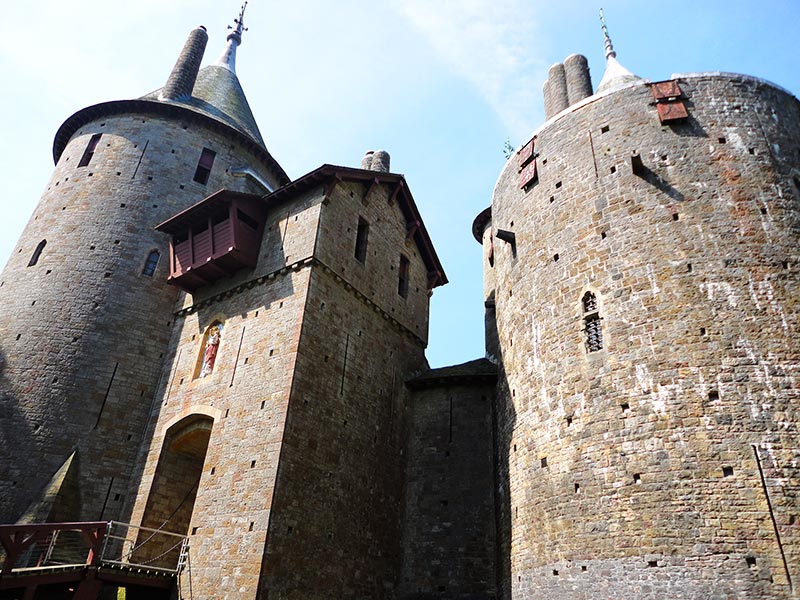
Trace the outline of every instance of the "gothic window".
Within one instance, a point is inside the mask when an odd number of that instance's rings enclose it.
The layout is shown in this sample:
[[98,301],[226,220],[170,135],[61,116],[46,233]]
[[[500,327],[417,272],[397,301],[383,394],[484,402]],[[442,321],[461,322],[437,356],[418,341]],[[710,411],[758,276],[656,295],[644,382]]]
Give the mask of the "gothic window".
[[193,180],[204,185],[207,184],[216,154],[215,152],[207,148],[203,148],[194,176]]
[[584,328],[584,332],[586,336],[586,347],[588,352],[595,352],[601,350],[603,347],[602,328],[597,299],[593,293],[587,291],[583,296],[582,301]]
[[365,262],[367,254],[367,244],[369,228],[369,223],[363,218],[359,217],[356,239],[355,251],[354,255],[357,260],[363,263]]
[[408,258],[401,254],[400,258],[398,284],[398,294],[403,298],[407,297],[408,292],[409,264]]
[[206,331],[203,337],[202,352],[199,358],[199,365],[197,377],[202,378],[211,374],[214,368],[220,343],[223,326],[221,322],[215,321]]
[[154,249],[148,255],[143,268],[142,274],[146,276],[152,277],[156,269],[159,262],[160,256],[159,251]]
[[94,134],[91,138],[78,164],[78,167],[84,167],[88,165],[94,153],[101,138],[101,134]]
[[46,239],[44,239],[39,242],[31,257],[27,266],[30,267],[36,265],[46,244]]

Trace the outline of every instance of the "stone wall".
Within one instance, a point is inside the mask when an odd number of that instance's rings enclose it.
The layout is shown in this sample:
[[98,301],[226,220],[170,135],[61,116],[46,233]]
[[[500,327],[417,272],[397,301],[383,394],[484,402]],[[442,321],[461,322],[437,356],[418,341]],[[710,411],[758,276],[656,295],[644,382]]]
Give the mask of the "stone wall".
[[[248,163],[270,180],[269,169],[222,134],[206,129],[190,118],[183,122],[149,115],[119,114],[95,120],[78,131],[63,151],[51,179],[0,279],[0,349],[1,377],[0,444],[10,452],[0,466],[0,522],[12,522],[48,491],[43,488],[76,448],[82,458],[78,474],[82,498],[70,520],[119,519],[130,484],[130,471],[156,391],[168,345],[177,291],[165,283],[168,272],[168,239],[151,228],[221,187],[257,193],[248,180],[230,175],[229,170]],[[207,186],[192,181],[202,147],[218,152]],[[152,277],[141,274],[147,257],[153,248],[161,252],[160,262]],[[78,166],[92,135],[102,134],[96,149],[87,166]],[[47,240],[36,265],[27,266],[40,241]],[[34,508],[43,518],[47,518],[47,508]]]
[[[492,415],[494,379],[472,380],[468,372],[462,376],[444,377],[440,380],[411,381],[412,396],[409,414],[402,570],[398,598],[485,599],[496,597],[495,556],[496,552],[494,494],[494,448]],[[447,367],[432,372],[448,371]]]
[[[269,212],[257,265],[184,297],[176,321],[158,396],[159,400],[151,417],[150,440],[140,456],[141,482],[131,520],[136,524],[149,522],[150,498],[160,493],[156,480],[168,434],[187,420],[204,414],[214,420],[200,478],[188,528],[178,532],[177,517],[162,528],[191,537],[192,585],[205,597],[254,598],[258,586],[293,380],[318,224],[321,196],[316,189]],[[204,378],[199,376],[206,329],[217,321],[224,326],[213,372]]]
[[[396,587],[400,552],[405,437],[408,397],[403,381],[426,367],[423,350],[427,324],[427,274],[415,244],[406,244],[406,223],[395,203],[388,203],[390,186],[378,186],[364,203],[363,197],[369,186],[356,183],[339,183],[322,206],[317,243],[281,453],[273,512],[270,522],[260,592],[263,598],[392,598]],[[398,296],[397,263],[401,251],[411,260],[408,298]],[[359,216],[370,222],[366,259],[363,263],[354,256]]]
[[[516,257],[508,244],[495,239],[495,267],[484,266],[496,283],[496,314],[502,364],[499,398],[500,515],[505,596],[517,598],[734,598],[785,598],[800,576],[800,534],[797,527],[798,477],[797,405],[798,401],[798,231],[800,227],[800,107],[797,100],[767,83],[743,76],[701,75],[679,78],[690,119],[661,126],[649,87],[643,83],[588,99],[536,133],[538,181],[524,190],[519,187],[516,159],[510,160],[497,185],[492,208],[493,226],[516,233]],[[587,350],[585,292],[596,295],[602,332],[603,349]]]

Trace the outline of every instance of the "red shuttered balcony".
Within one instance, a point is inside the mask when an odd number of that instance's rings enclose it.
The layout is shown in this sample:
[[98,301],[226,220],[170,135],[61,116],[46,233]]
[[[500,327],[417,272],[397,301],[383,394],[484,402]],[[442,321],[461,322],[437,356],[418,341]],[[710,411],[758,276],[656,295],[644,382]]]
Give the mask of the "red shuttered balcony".
[[241,269],[255,267],[260,249],[266,215],[266,209],[261,196],[221,190],[157,226],[157,230],[171,235],[170,254],[170,273],[168,282],[192,294],[199,288],[234,274]]

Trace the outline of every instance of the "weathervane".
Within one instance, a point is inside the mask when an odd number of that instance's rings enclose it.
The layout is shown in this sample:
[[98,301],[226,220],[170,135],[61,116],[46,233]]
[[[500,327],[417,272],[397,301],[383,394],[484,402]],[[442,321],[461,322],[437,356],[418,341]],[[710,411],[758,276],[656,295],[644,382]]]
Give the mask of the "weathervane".
[[609,35],[607,26],[604,17],[603,9],[600,7],[599,15],[604,36],[605,44],[605,56],[608,60],[609,57],[616,57],[616,53],[614,50],[612,42]]
[[[241,10],[238,18],[233,20],[236,24],[235,31],[229,35],[229,39],[232,36],[236,36],[241,43],[241,34],[249,29],[244,26],[244,22],[243,20],[246,7],[249,2],[245,1],[241,8]],[[234,27],[228,24],[228,29],[234,29]]]

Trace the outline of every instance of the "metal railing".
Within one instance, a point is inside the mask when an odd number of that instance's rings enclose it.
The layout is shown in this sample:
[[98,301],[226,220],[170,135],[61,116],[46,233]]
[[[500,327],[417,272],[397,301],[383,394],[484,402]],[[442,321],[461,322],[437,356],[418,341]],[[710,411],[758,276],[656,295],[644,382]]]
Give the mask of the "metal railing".
[[11,525],[0,525],[0,558],[3,575],[14,571],[89,565],[96,566],[106,565],[124,568],[135,568],[177,575],[188,566],[188,538],[184,535],[112,521],[108,522],[58,523]]
[[185,555],[188,551],[188,538],[184,535],[112,521],[108,525],[108,531],[106,535],[101,555],[101,562],[105,564],[111,564],[159,570],[178,574],[185,565]]

